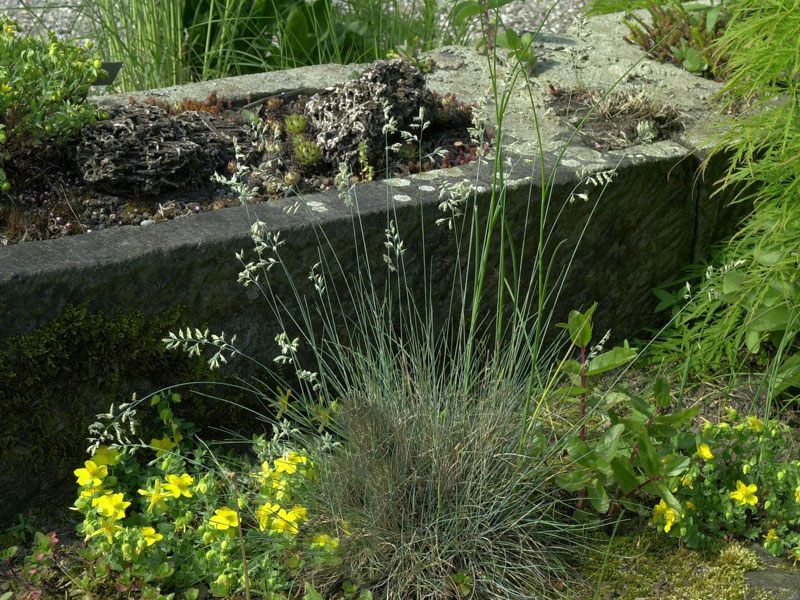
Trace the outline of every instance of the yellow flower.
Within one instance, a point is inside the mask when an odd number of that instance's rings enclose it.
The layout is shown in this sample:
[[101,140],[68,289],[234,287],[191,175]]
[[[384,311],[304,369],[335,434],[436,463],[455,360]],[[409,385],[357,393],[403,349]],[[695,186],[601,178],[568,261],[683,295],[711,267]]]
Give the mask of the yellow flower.
[[291,535],[296,535],[298,532],[297,515],[291,511],[288,512],[281,508],[272,520],[270,528],[270,533],[276,533],[280,534],[285,532]]
[[1,84],[0,87],[0,92],[5,93],[12,91],[13,87],[6,84]]
[[654,507],[653,512],[653,523],[657,523],[665,514],[668,508],[663,498],[659,503],[659,504]]
[[696,506],[692,501],[688,501],[686,502],[687,508],[688,508],[692,510],[696,510]]
[[188,497],[193,497],[189,488],[194,482],[194,480],[189,474],[184,474],[180,475],[167,475],[166,478],[167,482],[163,487],[173,495],[173,497],[178,498],[182,495]]
[[237,512],[226,506],[225,506],[216,510],[213,517],[210,519],[209,524],[214,528],[220,530],[226,530],[232,527],[237,527],[239,522]]
[[163,539],[163,535],[159,533],[156,533],[155,529],[151,527],[141,527],[141,533],[147,545],[150,546],[155,543]]
[[256,509],[255,514],[259,521],[259,527],[261,531],[265,531],[270,524],[273,515],[277,514],[280,509],[280,505],[267,502],[267,503]]
[[162,456],[165,452],[169,452],[178,445],[168,437],[165,437],[160,440],[155,439],[151,439],[150,443],[150,447],[156,450],[156,456],[158,457]]
[[800,486],[798,486],[795,491],[795,499],[797,503],[800,503]]
[[81,486],[97,487],[102,485],[102,479],[108,475],[107,465],[98,465],[94,462],[90,460],[85,462],[85,468],[81,468],[74,470],[74,473],[77,478],[77,482]]
[[277,473],[285,472],[290,475],[294,474],[297,470],[299,465],[305,465],[307,462],[307,457],[299,454],[291,450],[286,456],[279,458],[274,461],[275,469]]
[[165,498],[169,498],[172,494],[161,492],[161,480],[156,479],[153,490],[139,489],[138,492],[139,494],[150,498],[150,502],[147,511],[152,512],[153,508],[156,506],[162,510],[168,509],[164,500]]
[[13,25],[7,23],[4,27],[4,32],[9,35],[10,35],[14,34],[15,30]]
[[121,531],[124,529],[112,520],[107,520],[100,517],[100,528],[95,531],[91,534],[91,538],[101,534],[105,534],[109,543],[112,543],[113,539],[117,532]]
[[125,514],[125,510],[131,503],[124,500],[124,493],[110,493],[101,497],[96,500],[96,505],[100,513],[104,516],[112,520],[116,520],[124,518]]
[[288,481],[280,476],[278,473],[272,473],[272,487],[275,492],[275,498],[281,501],[286,494],[288,485]]
[[776,534],[776,530],[774,529],[769,529],[766,535],[764,536],[763,536],[765,540],[770,541],[778,540],[779,538]]
[[671,529],[673,524],[680,521],[680,515],[674,510],[668,507],[664,515],[665,519],[664,531],[668,533]]
[[748,416],[747,419],[748,424],[751,430],[756,433],[760,433],[764,431],[765,428],[763,422],[754,416]]
[[273,473],[271,469],[268,461],[264,461],[261,465],[260,471],[257,473],[253,473],[253,478],[257,480],[260,485],[264,485],[273,478]]
[[681,482],[682,486],[687,487],[688,487],[693,490],[693,482],[691,478],[686,476],[685,476],[681,478]]
[[326,534],[318,534],[313,537],[311,543],[311,547],[313,548],[317,547],[323,549],[333,550],[337,548],[339,544],[338,538],[334,538]]
[[101,486],[85,488],[80,492],[80,497],[94,497],[92,504],[94,507],[99,499],[100,498],[95,496],[108,493],[112,493]]
[[736,484],[737,488],[736,491],[730,493],[730,497],[735,500],[737,500],[740,505],[754,505],[757,503],[758,499],[755,493],[758,487],[754,484],[746,485],[741,481],[737,480]]
[[702,458],[707,461],[712,460],[714,457],[708,444],[703,442],[698,448],[698,455]]
[[91,459],[96,465],[105,465],[112,466],[118,462],[119,454],[117,449],[112,449],[107,446],[99,446]]
[[303,521],[307,520],[307,509],[300,505],[294,505],[291,511],[297,521]]

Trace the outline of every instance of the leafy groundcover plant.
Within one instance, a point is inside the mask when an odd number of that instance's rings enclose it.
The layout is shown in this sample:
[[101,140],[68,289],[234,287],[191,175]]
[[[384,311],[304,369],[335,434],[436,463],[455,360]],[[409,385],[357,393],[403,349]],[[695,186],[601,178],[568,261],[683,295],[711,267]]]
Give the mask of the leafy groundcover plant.
[[47,40],[19,35],[14,21],[4,17],[0,21],[0,211],[2,211],[2,192],[10,191],[12,184],[8,177],[21,179],[28,176],[33,154],[40,165],[46,153],[57,154],[57,148],[78,132],[83,125],[93,122],[104,113],[84,100],[90,86],[102,72],[100,55],[90,53],[93,46],[89,41],[82,47],[58,41],[51,35]]

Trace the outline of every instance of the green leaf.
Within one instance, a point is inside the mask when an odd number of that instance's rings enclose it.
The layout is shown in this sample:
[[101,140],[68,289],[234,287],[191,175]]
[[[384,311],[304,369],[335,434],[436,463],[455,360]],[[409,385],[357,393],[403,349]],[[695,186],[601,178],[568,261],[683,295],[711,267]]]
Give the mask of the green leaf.
[[743,274],[736,270],[733,269],[726,272],[723,277],[722,284],[722,290],[723,294],[728,294],[736,292],[740,289],[742,283],[745,278]]
[[594,510],[601,514],[605,514],[608,511],[610,502],[606,490],[600,483],[598,479],[592,479],[588,486],[588,491],[589,501]]
[[700,406],[695,406],[675,414],[667,415],[660,415],[654,418],[654,423],[662,423],[666,424],[679,425],[695,417],[700,412]]
[[760,249],[755,249],[754,254],[755,260],[761,264],[767,266],[773,266],[780,262],[783,256],[782,251],[760,251]]
[[587,376],[592,376],[600,374],[627,364],[635,358],[637,353],[636,349],[625,346],[621,347],[617,346],[608,351],[597,356],[589,362],[586,373]]
[[745,337],[745,343],[747,348],[750,353],[755,354],[759,353],[761,334],[757,331],[747,330]]
[[597,306],[595,302],[584,314],[574,310],[570,311],[567,324],[561,323],[556,326],[568,329],[571,342],[578,347],[583,347],[587,346],[591,340],[592,333],[591,326],[591,317]]
[[9,591],[0,595],[0,600],[9,600],[13,597],[14,593],[15,592]]
[[653,423],[649,429],[649,434],[651,439],[664,440],[668,440],[678,434],[678,430],[674,427],[670,425]]
[[690,463],[690,458],[679,454],[672,454],[665,457],[667,460],[666,464],[662,462],[663,466],[664,475],[669,477],[682,475],[688,467]]
[[629,493],[638,487],[639,481],[628,459],[620,457],[615,457],[610,462],[611,467],[618,483],[625,494]]
[[660,408],[667,408],[671,401],[670,388],[665,378],[660,377],[656,379],[653,390],[653,397],[656,406]]
[[556,477],[556,484],[563,489],[570,492],[580,491],[586,487],[593,476],[593,472],[588,469],[579,469]]
[[655,312],[660,312],[677,304],[676,298],[669,292],[661,288],[656,288],[653,293],[659,300],[659,304],[655,307]]
[[569,455],[575,462],[583,465],[584,466],[590,466],[589,460],[592,454],[591,450],[587,444],[577,436],[572,436],[566,443],[566,448]]
[[628,397],[632,408],[636,411],[640,413],[649,418],[654,414],[655,410],[645,399],[631,392],[628,392]]
[[662,465],[660,457],[653,444],[648,434],[639,435],[638,442],[639,454],[645,473],[650,477],[657,477],[661,475],[662,471],[661,469]]
[[521,42],[519,37],[513,29],[507,29],[496,37],[496,44],[501,47],[511,50],[518,50],[521,46]]
[[306,582],[305,587],[305,594],[302,600],[324,600],[323,596],[313,587],[310,583]]
[[706,18],[706,29],[707,33],[712,33],[719,19],[721,14],[722,6],[718,5],[710,8],[707,13]]
[[683,509],[677,499],[673,495],[663,480],[659,480],[645,486],[645,489],[652,487],[655,494],[663,499],[667,505],[680,515]]
[[768,331],[777,331],[786,329],[790,316],[789,309],[784,305],[761,308],[747,325],[747,331],[761,332]]
[[620,435],[624,432],[625,428],[624,424],[618,423],[608,429],[599,443],[596,448],[597,453],[604,457],[607,460],[611,460],[617,452],[620,442]]
[[455,5],[450,14],[452,21],[458,26],[462,25],[465,20],[481,13],[485,10],[491,11],[493,9],[509,4],[512,0],[487,0],[485,4],[481,1],[475,0],[466,0]]

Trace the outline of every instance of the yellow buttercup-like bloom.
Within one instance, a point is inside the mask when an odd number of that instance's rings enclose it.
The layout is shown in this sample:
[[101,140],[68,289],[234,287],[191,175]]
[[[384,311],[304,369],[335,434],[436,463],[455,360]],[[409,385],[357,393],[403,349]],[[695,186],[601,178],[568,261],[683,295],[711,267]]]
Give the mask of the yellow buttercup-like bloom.
[[214,514],[209,523],[214,528],[220,530],[226,530],[232,527],[237,527],[239,522],[237,512],[226,506],[224,507],[217,509]]
[[698,448],[697,452],[700,457],[707,461],[712,460],[714,456],[708,444],[703,442]]
[[796,502],[800,503],[800,486],[798,486],[795,491],[795,498]]
[[668,508],[663,498],[653,509],[653,523],[659,522],[666,512]]
[[291,535],[296,535],[299,529],[297,521],[298,519],[297,514],[292,511],[288,512],[281,508],[272,520],[270,528],[270,533],[287,533]]
[[166,493],[161,490],[161,480],[156,479],[153,490],[141,489],[137,490],[139,494],[150,498],[150,502],[147,511],[152,512],[153,508],[157,507],[163,510],[168,509],[164,500],[170,497],[171,493]]
[[680,521],[680,515],[674,510],[668,507],[664,515],[665,520],[664,531],[668,533],[676,522]]
[[107,466],[103,465],[98,465],[94,462],[90,460],[84,463],[85,467],[74,470],[74,473],[77,478],[77,482],[81,486],[97,487],[102,485],[102,481],[108,474]]
[[337,548],[339,544],[339,540],[330,536],[326,534],[318,534],[313,537],[311,543],[311,548],[318,548],[330,550],[333,550]]
[[189,474],[183,474],[179,475],[167,475],[166,478],[167,482],[164,486],[164,489],[171,493],[174,498],[178,498],[182,495],[188,497],[192,497],[190,486],[194,483],[194,479]]
[[100,514],[112,520],[116,520],[124,518],[126,509],[131,503],[124,500],[124,493],[110,493],[99,497],[94,503],[98,508]]
[[112,543],[113,539],[117,533],[123,530],[123,527],[115,523],[114,520],[107,520],[100,517],[100,528],[95,531],[91,534],[91,538],[101,534],[105,534],[109,543]]
[[259,527],[261,531],[265,531],[270,525],[273,516],[277,514],[281,507],[279,504],[273,504],[268,502],[256,509],[255,514],[259,522]]
[[774,541],[779,539],[779,538],[776,534],[776,530],[774,529],[769,529],[766,535],[764,536],[763,536],[765,540],[770,541]]
[[686,476],[681,478],[681,482],[682,486],[687,487],[688,487],[693,490],[693,482],[691,478]]
[[109,448],[108,446],[99,446],[92,457],[92,461],[97,465],[102,465],[113,466],[119,460],[119,454],[118,450]]
[[158,457],[162,456],[165,452],[169,452],[178,445],[169,437],[165,437],[160,440],[155,439],[151,439],[150,443],[150,447],[156,450],[156,456]]
[[752,416],[748,416],[747,419],[748,424],[751,430],[756,433],[760,433],[764,431],[765,427],[762,421],[757,418],[758,417]]
[[735,500],[737,500],[740,505],[754,505],[759,501],[755,493],[758,487],[754,484],[746,485],[741,481],[737,481],[736,484],[737,487],[736,491],[730,493],[730,497]]
[[159,533],[156,533],[155,529],[151,527],[142,527],[141,532],[147,545],[150,546],[159,541],[163,539],[163,535]]

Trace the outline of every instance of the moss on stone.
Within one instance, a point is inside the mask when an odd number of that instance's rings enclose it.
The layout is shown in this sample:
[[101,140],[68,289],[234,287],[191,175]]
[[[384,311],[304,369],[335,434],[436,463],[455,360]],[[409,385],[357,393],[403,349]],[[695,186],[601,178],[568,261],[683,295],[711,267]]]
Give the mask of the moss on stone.
[[[674,540],[659,534],[651,528],[644,528],[640,531],[616,537],[608,546],[597,546],[582,567],[586,591],[575,597],[584,600],[593,599],[601,569],[603,573],[598,598],[613,598],[617,600],[745,600],[781,600],[773,592],[751,589],[745,578],[745,572],[760,568],[760,561],[754,552],[737,543],[725,544],[716,549],[694,550],[677,546]],[[603,563],[606,550],[609,554],[604,570]]]

